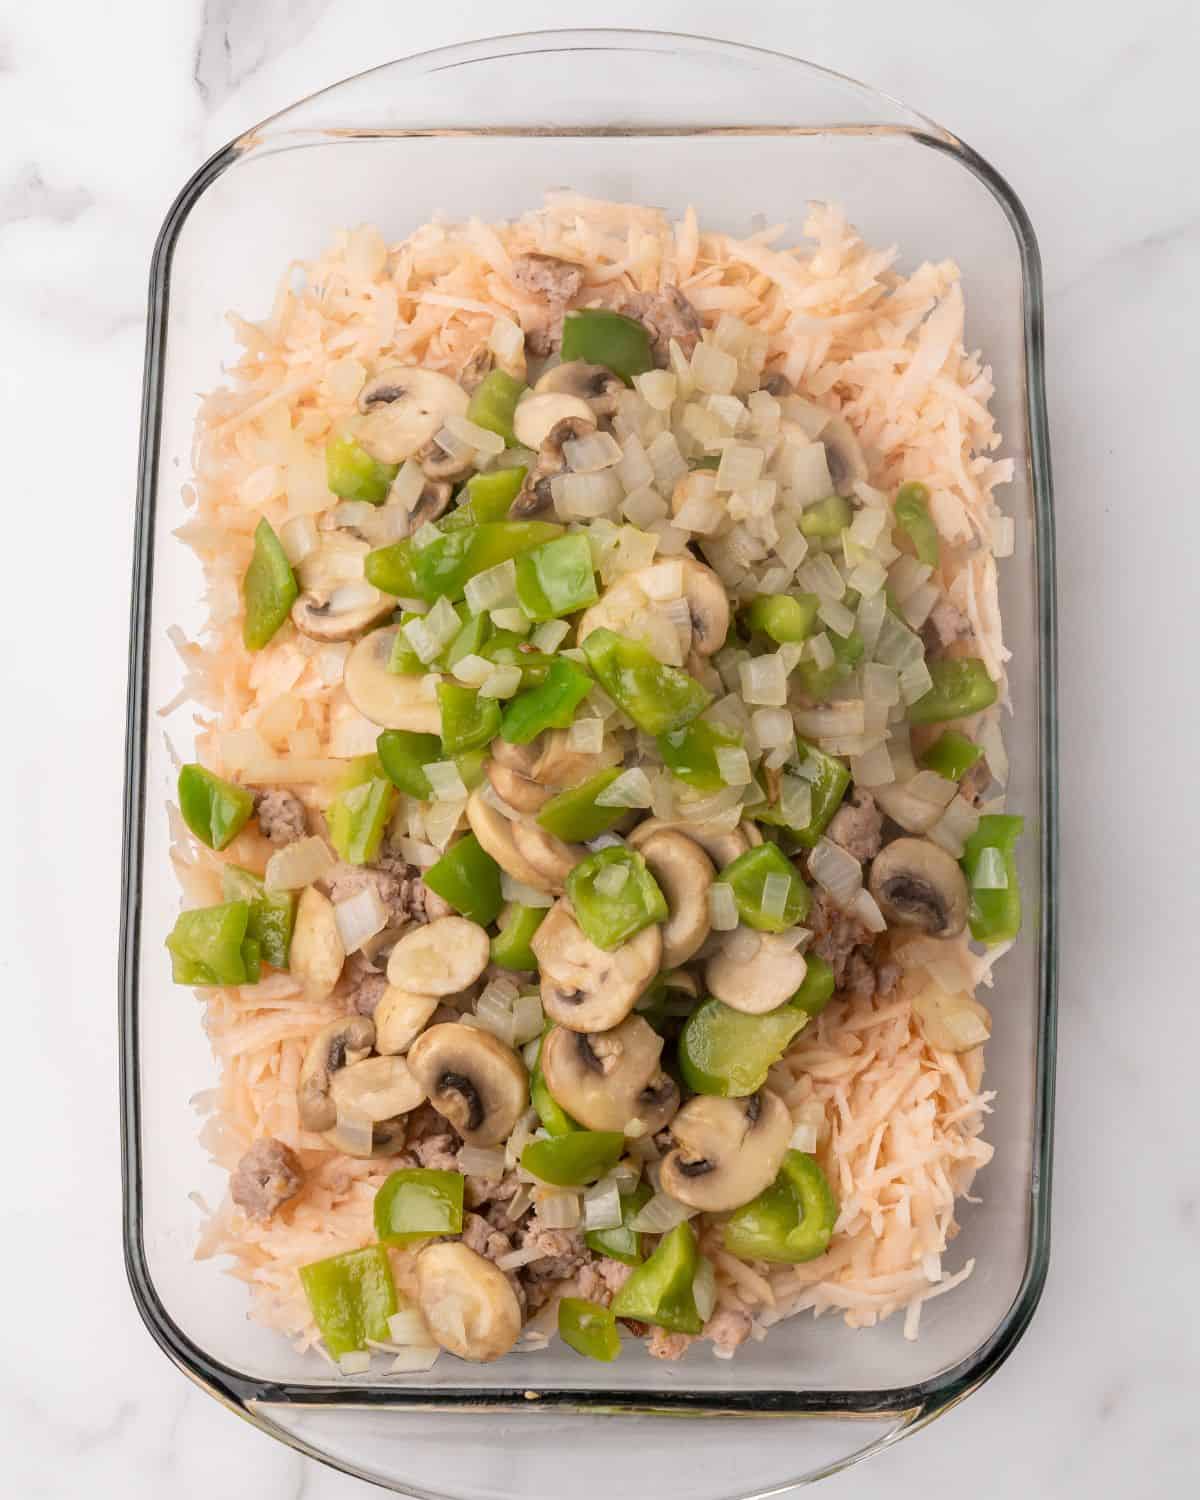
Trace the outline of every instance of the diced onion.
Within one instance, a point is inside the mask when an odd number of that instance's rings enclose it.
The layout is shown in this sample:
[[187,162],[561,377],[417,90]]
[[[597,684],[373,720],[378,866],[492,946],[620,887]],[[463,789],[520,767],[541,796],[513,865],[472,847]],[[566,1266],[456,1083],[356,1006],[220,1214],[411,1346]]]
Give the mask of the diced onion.
[[619,1227],[622,1222],[622,1205],[617,1183],[609,1177],[595,1184],[584,1193],[583,1206],[583,1226],[585,1230],[601,1230]]
[[674,515],[674,525],[685,531],[706,535],[713,533],[721,526],[726,514],[724,506],[711,493],[690,494]]
[[652,806],[653,798],[651,786],[646,772],[638,766],[624,772],[619,776],[595,798],[596,805],[606,807],[644,808]]
[[459,659],[451,670],[454,677],[459,681],[469,686],[478,688],[494,674],[497,664],[473,652]]
[[520,688],[522,681],[521,667],[515,665],[494,666],[490,674],[480,685],[478,690],[480,698],[504,699],[512,697]]
[[759,708],[752,714],[751,719],[754,734],[760,746],[765,749],[792,745],[795,735],[794,727],[790,713],[785,708]]
[[676,483],[688,473],[688,466],[680,451],[677,440],[671,432],[664,432],[657,435],[646,449],[646,456],[652,467],[657,488],[664,494],[670,494]]
[[752,771],[746,750],[739,746],[721,746],[716,749],[715,758],[720,776],[727,786],[747,786],[752,780]]
[[821,838],[811,854],[809,860],[809,873],[826,890],[837,906],[849,908],[862,885],[862,870],[860,862],[841,846],[826,838]]
[[715,1310],[717,1297],[715,1269],[711,1261],[706,1256],[699,1256],[693,1280],[693,1295],[697,1312],[703,1322],[707,1322]]
[[368,1349],[363,1351],[350,1351],[341,1355],[337,1361],[339,1369],[343,1375],[349,1376],[363,1374],[369,1372],[371,1365],[371,1353]]
[[739,676],[742,696],[747,704],[770,706],[783,706],[787,701],[787,673],[781,660],[775,653],[767,653],[739,664]]
[[347,955],[362,949],[362,945],[387,925],[389,915],[388,909],[381,899],[376,885],[372,882],[345,900],[335,903],[334,912],[338,932]]
[[627,496],[650,487],[654,478],[654,470],[646,455],[645,448],[636,433],[630,433],[622,441],[620,459],[616,465],[616,471]]
[[861,699],[846,699],[826,705],[809,708],[797,708],[792,712],[800,735],[822,739],[863,735],[865,727],[864,706]]
[[388,1375],[422,1373],[431,1369],[438,1359],[442,1351],[437,1345],[424,1347],[411,1347],[396,1355],[388,1370]]
[[789,1143],[789,1148],[803,1152],[812,1153],[816,1151],[818,1142],[818,1128],[815,1124],[808,1122],[802,1122],[796,1125]]
[[318,536],[315,522],[311,516],[304,515],[291,518],[280,527],[279,539],[289,563],[294,567],[310,555],[318,546]]
[[424,490],[427,480],[421,465],[411,458],[404,462],[392,483],[388,497],[389,504],[395,503],[406,512],[411,513]]
[[923,663],[924,650],[920,637],[910,630],[891,613],[885,609],[882,616],[873,654],[875,659],[901,671],[915,663]]
[[779,464],[779,470],[793,502],[802,506],[813,504],[829,496],[834,489],[823,444],[816,442],[801,445],[789,439]]
[[330,687],[339,685],[343,680],[346,661],[349,654],[349,645],[345,643],[334,643],[323,646],[314,657],[314,667],[323,684]]
[[836,659],[835,652],[827,633],[823,631],[811,637],[808,643],[809,654],[818,668],[823,671],[833,666]]
[[991,710],[984,718],[976,738],[978,744],[983,751],[989,768],[996,781],[1003,785],[1007,784],[1009,764],[1003,741],[1002,730],[998,713]]
[[434,1341],[418,1308],[411,1306],[402,1308],[388,1318],[389,1337],[392,1343],[398,1346],[405,1347],[425,1348],[434,1346]]
[[926,836],[958,860],[963,854],[966,840],[976,831],[980,820],[980,812],[963,795],[957,795],[948,805],[942,816],[929,830]]
[[711,927],[716,931],[733,931],[738,925],[739,917],[735,897],[731,886],[727,882],[716,881],[708,888],[708,902]]
[[797,582],[804,591],[815,593],[821,601],[840,601],[845,593],[845,582],[830,554],[819,552],[810,557],[797,571]]
[[905,790],[911,795],[921,801],[931,803],[940,808],[947,807],[956,795],[956,784],[932,771],[923,770],[917,773],[906,785]]
[[665,1233],[684,1221],[695,1217],[697,1210],[660,1191],[652,1197],[631,1221],[630,1227],[638,1232]]
[[568,1229],[576,1227],[580,1222],[582,1215],[580,1199],[578,1192],[554,1189],[546,1191],[538,1195],[538,1210],[540,1219],[545,1228],[558,1229]]
[[[872,597],[883,589],[887,580],[886,570],[878,562],[871,558],[867,558],[855,565],[847,578],[848,585],[857,591],[864,598]],[[859,514],[869,514],[867,511]]]
[[917,630],[925,623],[940,597],[940,591],[936,585],[929,583],[919,587],[901,604],[901,612],[906,622],[912,629]]
[[314,836],[300,839],[276,851],[268,860],[264,877],[265,886],[268,891],[299,890],[318,881],[332,869],[336,862],[329,848],[321,838]]
[[644,529],[665,519],[668,513],[667,502],[648,483],[629,492],[621,506],[622,515],[635,526]]
[[634,376],[634,387],[650,407],[656,411],[668,412],[676,398],[678,384],[676,376],[669,371],[655,369]]
[[895,781],[895,773],[886,742],[874,746],[862,755],[852,758],[851,765],[852,776],[856,784],[867,788],[889,784]]
[[477,1176],[489,1181],[498,1181],[503,1177],[506,1170],[505,1151],[497,1146],[487,1148],[464,1145],[460,1148],[457,1160],[458,1168],[462,1173],[473,1176]]
[[700,342],[696,346],[691,358],[690,367],[692,379],[696,389],[711,394],[728,394],[732,392],[738,373],[738,362],[733,356],[708,343]]
[[329,1133],[330,1143],[338,1150],[351,1155],[365,1157],[370,1155],[373,1142],[374,1123],[370,1115],[362,1111],[339,1106],[333,1131]]
[[886,931],[887,924],[876,901],[868,890],[864,888],[858,891],[851,906],[853,913],[868,930],[874,933]]
[[443,534],[438,526],[431,522],[425,522],[417,529],[412,538],[413,545],[416,550],[421,550],[439,540]]
[[657,601],[677,601],[683,593],[683,579],[682,564],[677,561],[665,561],[653,565],[644,571],[639,580],[640,587],[649,599]]
[[603,747],[604,733],[604,719],[595,717],[577,718],[572,724],[568,732],[568,744],[571,749],[586,754],[599,754]]
[[504,451],[505,441],[502,436],[476,424],[464,416],[454,414],[446,417],[445,428],[456,439],[470,449],[478,453],[491,457],[497,456]]
[[475,575],[465,584],[465,599],[469,610],[476,615],[515,604],[517,598],[516,589],[516,567],[513,559],[508,559]]
[[520,1047],[530,1040],[540,1037],[544,1023],[544,1012],[538,993],[522,993],[513,1003],[512,1018],[513,1046]]
[[744,492],[758,481],[764,464],[765,454],[761,448],[739,443],[728,443],[724,450],[717,470],[716,487],[718,491],[731,492]]
[[554,897],[548,893],[523,883],[502,870],[501,875],[501,889],[504,900],[546,910],[554,904]]
[[557,650],[569,633],[571,627],[565,620],[553,619],[542,622],[532,633],[531,642],[538,651],[551,654]]
[[910,555],[902,554],[889,570],[889,584],[893,597],[897,604],[902,606],[913,593],[928,581],[932,573],[930,565],[922,563]]
[[812,821],[812,788],[810,783],[799,777],[785,774],[781,777],[780,790],[780,811],[786,826],[802,830]]
[[555,476],[550,482],[557,515],[564,520],[587,520],[610,514],[622,500],[624,492],[616,473],[609,468],[599,472],[576,473],[570,472]]
[[488,339],[488,346],[502,364],[512,363],[524,353],[524,332],[514,320],[504,316],[497,316],[494,321]]
[[622,447],[610,433],[597,431],[586,434],[582,437],[568,440],[563,444],[563,455],[570,470],[576,473],[595,473],[612,467],[618,463],[622,456]]
[[536,1246],[517,1248],[498,1258],[494,1264],[502,1271],[512,1271],[520,1268],[546,1256],[546,1251]]
[[924,1038],[933,1048],[958,1053],[969,1050],[987,1040],[991,1032],[991,1020],[986,1008],[967,993],[948,991],[936,982],[932,982],[913,997],[912,1009]]
[[466,802],[465,797],[461,800],[435,801],[424,810],[424,820],[426,836],[439,850],[444,850],[450,839],[457,829],[465,811]]
[[531,627],[531,621],[520,607],[505,607],[489,610],[490,617],[496,629],[510,632],[521,635],[527,634]]
[[468,794],[455,761],[428,762],[424,768],[426,776],[430,783],[434,802],[449,803],[465,800]]
[[430,662],[451,642],[461,629],[461,622],[452,605],[444,598],[439,598],[426,615],[407,622],[401,629],[414,652],[424,665]]
[[763,917],[778,921],[783,918],[794,881],[788,875],[772,871],[764,880],[760,903],[760,911]]
[[899,680],[901,697],[906,704],[911,705],[925,695],[933,687],[932,678],[923,659],[914,662],[901,670]]

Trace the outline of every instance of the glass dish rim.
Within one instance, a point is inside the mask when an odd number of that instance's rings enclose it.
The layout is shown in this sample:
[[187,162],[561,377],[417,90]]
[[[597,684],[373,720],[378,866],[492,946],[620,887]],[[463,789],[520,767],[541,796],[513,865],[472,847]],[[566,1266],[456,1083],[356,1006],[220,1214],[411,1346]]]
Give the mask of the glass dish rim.
[[[1024,1333],[1041,1297],[1049,1261],[1056,1020],[1057,936],[1057,775],[1054,523],[1044,376],[1043,294],[1040,252],[1026,210],[1003,177],[960,139],[902,103],[850,77],[783,52],[686,33],[599,28],[527,32],[490,37],[389,60],[297,100],[214,153],[186,182],[163,220],[151,259],[134,534],[126,729],[118,999],[124,1258],[133,1300],[151,1335],[175,1365],[218,1400],[319,1459],[325,1456],[256,1416],[257,1405],[490,1411],[556,1407],[572,1412],[900,1417],[907,1433],[967,1397],[997,1370]],[[494,46],[500,55],[530,55],[589,47],[650,51],[649,44],[694,44],[736,57],[759,55],[845,83],[920,123],[818,126],[819,133],[900,134],[957,159],[997,200],[1015,237],[1021,265],[1025,400],[1035,527],[1038,651],[1041,931],[1038,955],[1038,1061],[1032,1125],[1032,1198],[1028,1249],[1023,1279],[1005,1316],[970,1356],[928,1381],[869,1392],[745,1390],[715,1394],[695,1391],[543,1388],[531,1404],[527,1384],[486,1391],[420,1387],[353,1387],[337,1383],[302,1385],[258,1379],[215,1359],[180,1329],[156,1293],[143,1241],[138,1028],[140,908],[145,801],[143,791],[150,711],[147,695],[161,405],[173,249],[191,209],[217,178],[263,142],[264,133],[312,100],[401,63],[451,68],[480,60],[480,45]],[[638,127],[588,127],[582,130],[539,129],[539,134],[598,136],[641,132]],[[338,137],[376,138],[387,130],[337,130]],[[679,126],[669,134],[704,134],[707,126]],[[484,136],[484,127],[454,133]],[[317,138],[334,132],[303,128]]]

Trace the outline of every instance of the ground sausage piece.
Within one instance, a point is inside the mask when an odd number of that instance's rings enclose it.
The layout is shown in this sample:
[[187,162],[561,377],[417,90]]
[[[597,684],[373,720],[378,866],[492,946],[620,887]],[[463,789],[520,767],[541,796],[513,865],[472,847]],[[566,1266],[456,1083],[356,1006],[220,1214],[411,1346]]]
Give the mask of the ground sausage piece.
[[349,1009],[361,1015],[372,1017],[379,1002],[387,988],[386,975],[373,969],[360,952],[349,955],[345,972],[350,985],[346,997]]
[[670,1332],[657,1326],[652,1328],[648,1343],[648,1352],[653,1358],[672,1360],[681,1358],[693,1340],[692,1335]]
[[641,321],[650,335],[653,355],[659,368],[669,364],[669,345],[672,340],[676,342],[685,356],[690,357],[700,339],[703,326],[698,312],[676,287],[668,287],[657,293],[638,293],[629,299],[623,310],[626,314]]
[[981,758],[966,773],[960,783],[961,794],[974,806],[979,807],[983,801],[992,781],[992,775],[985,756]]
[[828,826],[827,836],[861,862],[873,859],[881,848],[883,819],[872,796],[868,791],[855,787],[847,801],[840,807]]
[[244,1210],[251,1218],[268,1220],[282,1204],[292,1198],[303,1186],[303,1170],[295,1153],[276,1138],[266,1137],[255,1141],[242,1157],[231,1177],[230,1189],[233,1202]]
[[449,1132],[429,1136],[411,1145],[422,1167],[440,1170],[458,1171],[457,1151],[460,1144],[458,1136]]
[[512,1243],[509,1235],[494,1228],[486,1219],[475,1213],[467,1213],[464,1220],[463,1242],[478,1254],[494,1262],[512,1251]]
[[933,657],[941,655],[945,649],[959,639],[970,636],[972,631],[968,618],[948,599],[942,596],[934,606],[920,633],[928,654]]
[[512,280],[525,292],[556,304],[565,304],[578,295],[583,284],[584,268],[579,264],[543,253],[531,252],[515,258],[512,265]]
[[744,1342],[750,1334],[751,1320],[745,1312],[738,1309],[723,1308],[716,1311],[704,1326],[703,1335],[714,1343],[718,1351],[731,1353]]
[[333,876],[329,888],[330,898],[335,905],[370,886],[374,887],[388,914],[387,925],[393,927],[409,922],[425,923],[451,913],[449,905],[425,886],[416,867],[384,855],[374,866],[340,868]]
[[273,844],[283,846],[307,835],[307,816],[303,803],[291,792],[278,788],[271,788],[258,793],[255,800],[256,813],[261,833]]
[[[816,889],[807,924],[814,933],[812,949],[833,968],[836,989],[845,989],[852,957],[862,957],[856,950],[871,947],[873,935],[857,918],[838,907],[824,890]],[[857,964],[853,976],[856,992],[861,989],[862,976]]]

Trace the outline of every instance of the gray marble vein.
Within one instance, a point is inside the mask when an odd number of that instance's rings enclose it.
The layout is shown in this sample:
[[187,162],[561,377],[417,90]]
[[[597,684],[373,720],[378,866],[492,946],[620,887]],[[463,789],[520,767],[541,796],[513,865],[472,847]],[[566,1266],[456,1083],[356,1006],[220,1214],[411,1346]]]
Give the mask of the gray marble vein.
[[47,182],[37,164],[27,163],[14,175],[0,183],[0,225],[31,220],[45,220],[57,225],[67,225],[76,221],[92,207],[95,201],[93,194],[83,186],[60,186]]
[[207,109],[216,110],[247,80],[290,48],[300,45],[329,5],[329,0],[205,0],[194,54],[193,79]]

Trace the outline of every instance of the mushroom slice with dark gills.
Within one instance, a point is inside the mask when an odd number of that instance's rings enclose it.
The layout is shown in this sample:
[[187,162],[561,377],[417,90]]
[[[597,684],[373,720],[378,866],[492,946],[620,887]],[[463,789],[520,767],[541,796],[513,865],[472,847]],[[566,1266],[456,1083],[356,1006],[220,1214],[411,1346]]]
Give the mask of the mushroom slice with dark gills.
[[585,401],[568,395],[545,394],[528,397],[517,405],[513,426],[520,442],[538,451],[537,462],[527,475],[521,489],[509,509],[510,518],[522,519],[555,513],[551,480],[567,470],[563,446],[566,442],[586,436],[596,431],[596,418]]
[[461,1023],[448,1022],[429,1027],[410,1047],[407,1062],[414,1079],[426,1091],[430,1104],[452,1124],[467,1144],[490,1147],[508,1138],[529,1101],[528,1073],[519,1055],[490,1033]]
[[670,1125],[673,1147],[662,1161],[660,1172],[661,1189],[679,1201],[706,1213],[730,1211],[752,1200],[775,1180],[794,1129],[789,1112],[779,1096],[765,1089],[743,1098],[696,1096],[679,1111]]
[[963,931],[968,913],[968,895],[965,878],[959,865],[947,852],[926,839],[899,838],[884,847],[871,864],[869,888],[887,921],[899,926],[918,927],[933,937],[950,939]]
[[387,975],[389,984],[412,993],[430,996],[444,996],[459,993],[480,977],[489,962],[490,946],[485,928],[460,916],[452,915],[439,918],[404,935],[397,941],[388,960]]
[[439,372],[414,366],[397,365],[386,368],[364,385],[357,399],[362,418],[356,420],[354,435],[359,444],[379,462],[400,463],[415,456],[430,444],[449,415],[465,416],[469,400],[466,392],[450,377]]
[[441,733],[441,715],[437,700],[427,693],[427,677],[392,673],[388,667],[400,626],[385,626],[362,637],[352,649],[346,662],[343,685],[350,702],[365,717],[382,727],[434,734]]
[[309,1044],[300,1072],[297,1090],[297,1100],[301,1125],[307,1130],[321,1132],[333,1129],[337,1121],[337,1107],[332,1092],[333,1079],[339,1071],[370,1056],[375,1041],[375,1026],[369,1018],[353,1014],[340,1017],[321,1028]]
[[591,1033],[575,1032],[557,1026],[546,1035],[539,1062],[549,1091],[559,1105],[588,1130],[623,1131],[632,1120],[639,1120],[645,1134],[654,1134],[671,1119],[679,1105],[679,1088],[659,1064],[664,1040],[643,1018],[631,1015],[609,1031]]
[[662,967],[672,970],[692,958],[710,934],[708,893],[715,876],[712,862],[698,844],[683,833],[664,829],[641,841],[640,850],[650,871],[663,891],[670,915],[662,928]]
[[382,593],[363,581],[357,580],[329,588],[305,590],[292,606],[291,617],[297,629],[309,638],[324,642],[340,642],[354,639],[364,631],[391,615],[396,606],[395,599]]
[[868,480],[869,470],[863,451],[853,430],[844,417],[831,413],[820,430],[819,439],[825,449],[827,466],[836,491],[840,496],[853,495],[855,482]]
[[542,1004],[547,1015],[562,1026],[577,1032],[605,1031],[623,1021],[659,970],[662,948],[661,928],[654,923],[614,950],[604,951],[589,940],[578,925],[570,902],[563,897],[555,904],[534,935],[531,946],[540,966]]
[[534,386],[535,394],[563,394],[575,397],[587,403],[596,418],[602,420],[615,415],[621,393],[626,387],[619,376],[605,366],[576,360],[555,366],[543,374]]
[[375,1156],[392,1154],[403,1146],[405,1138],[405,1116],[425,1100],[425,1091],[412,1073],[405,1059],[397,1056],[373,1056],[347,1066],[333,1074],[329,1090],[338,1114],[334,1129],[325,1132],[325,1139],[347,1155]]

